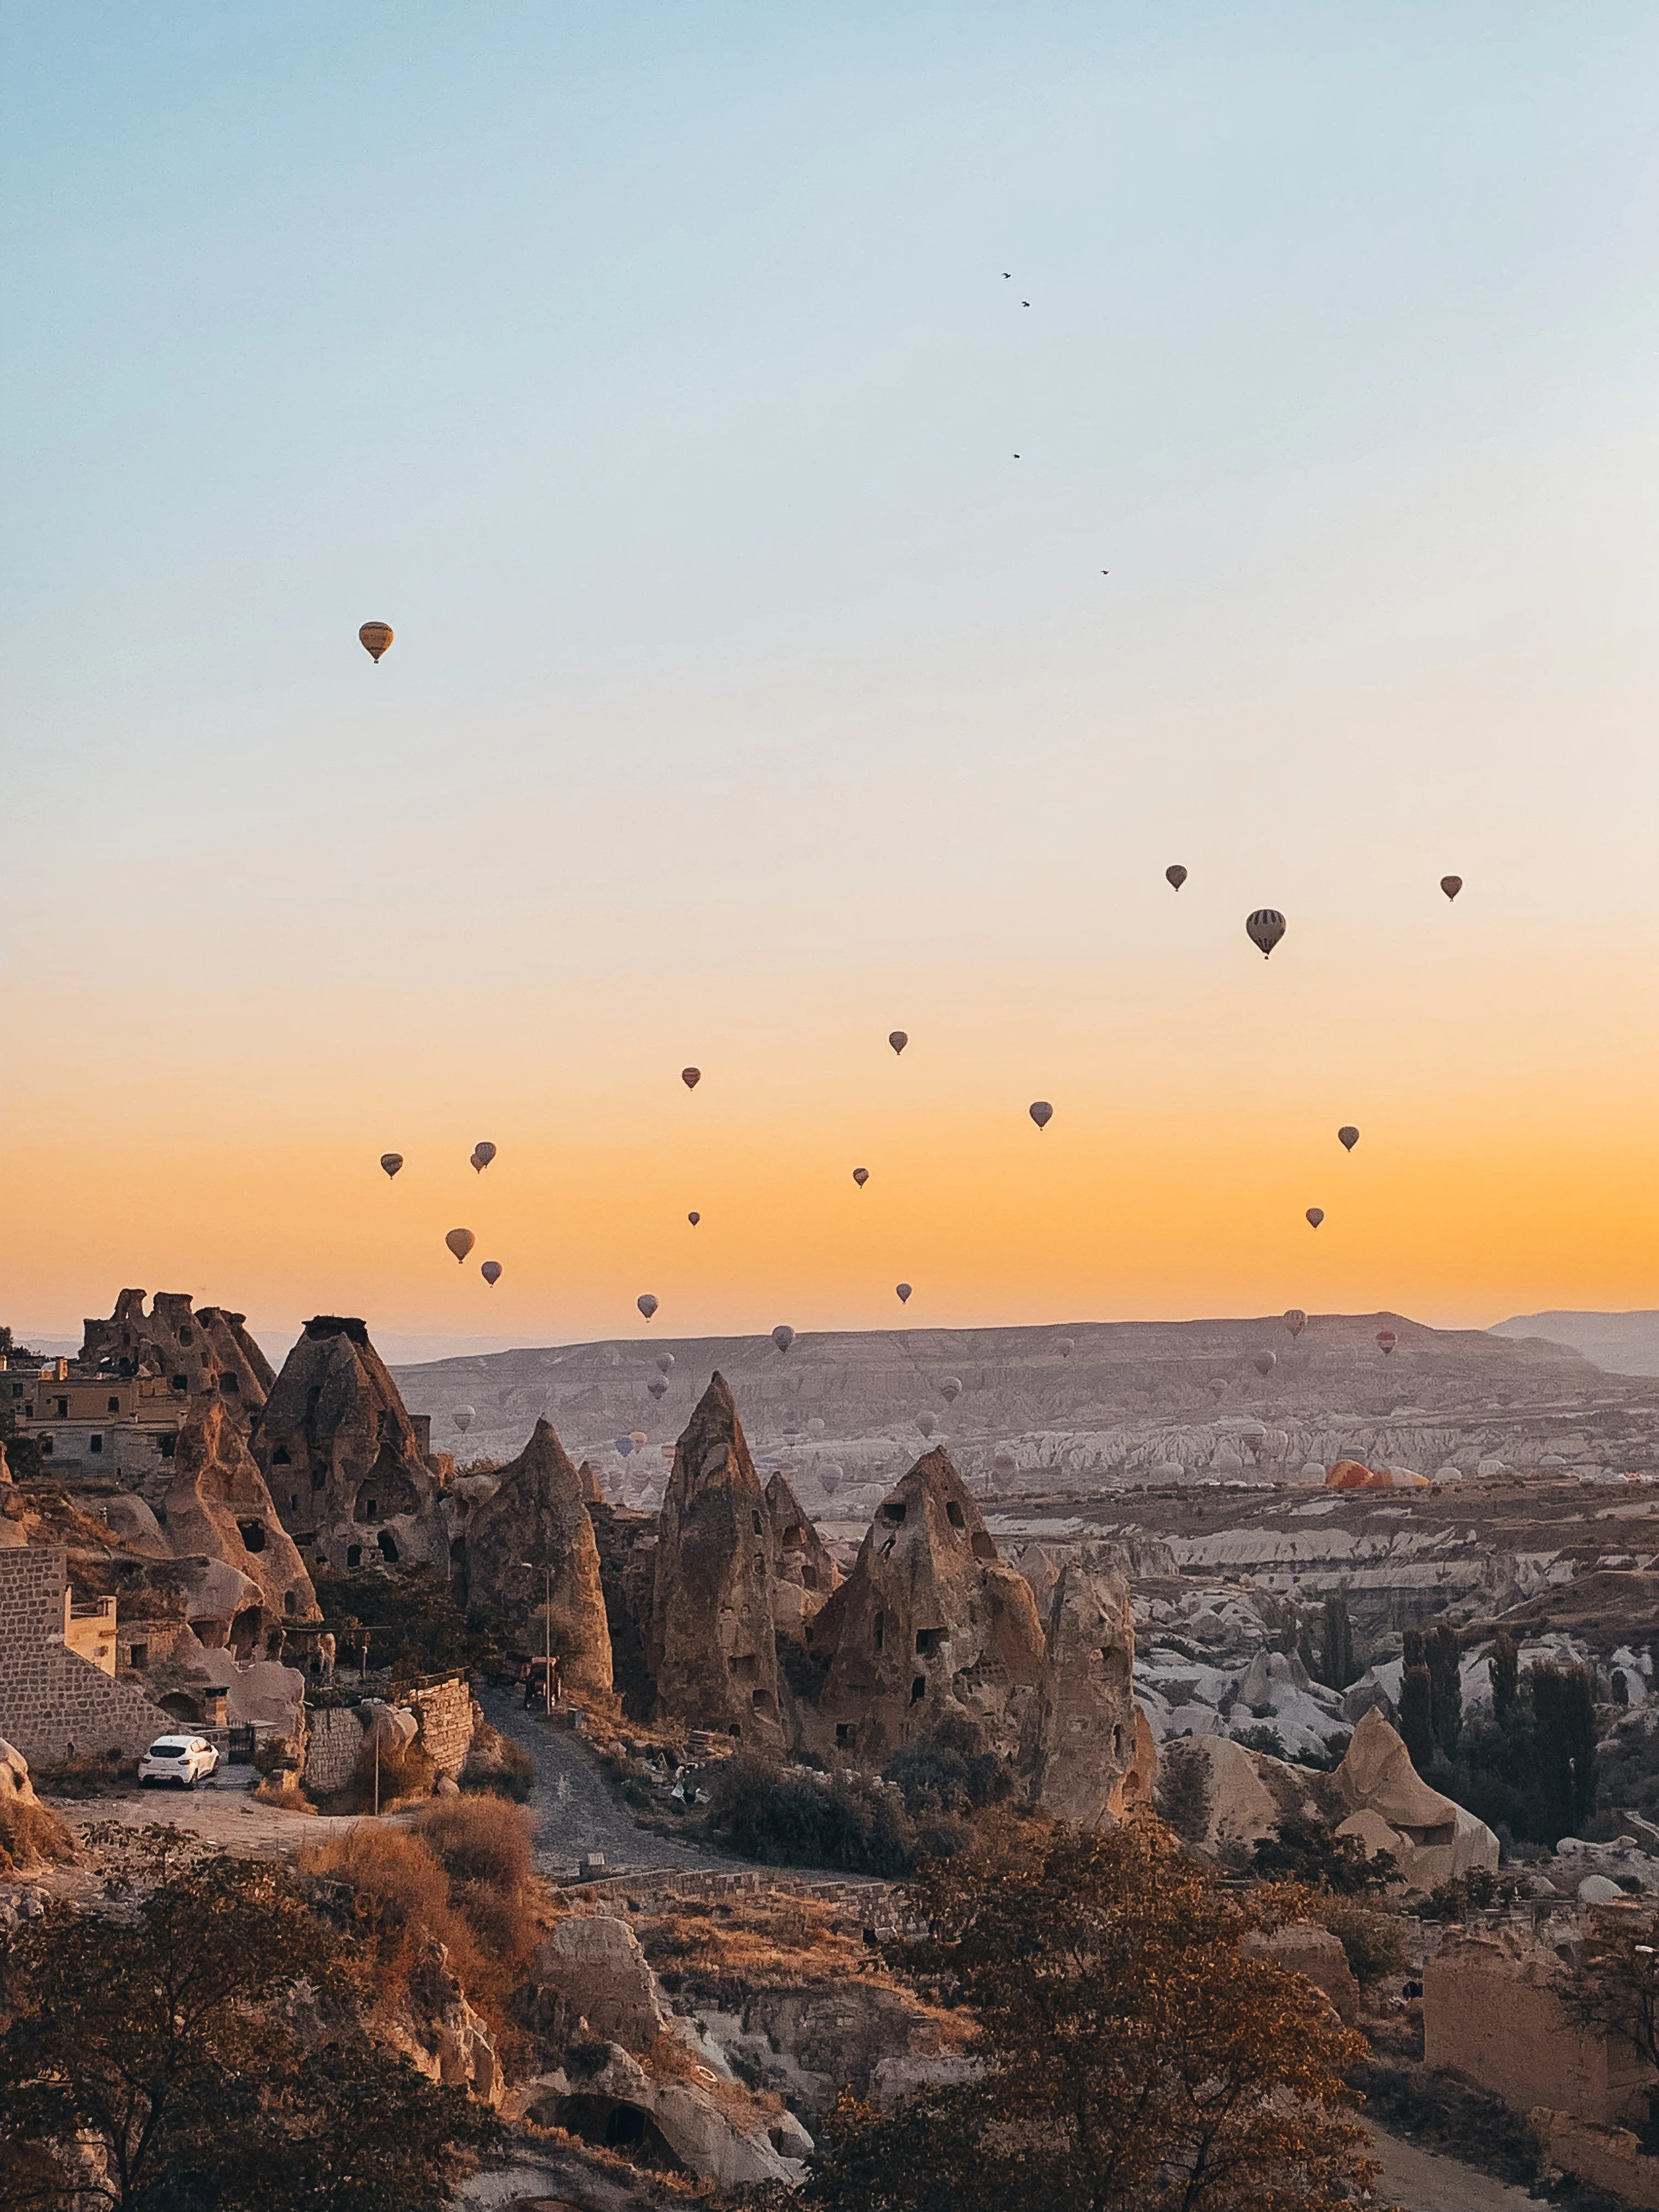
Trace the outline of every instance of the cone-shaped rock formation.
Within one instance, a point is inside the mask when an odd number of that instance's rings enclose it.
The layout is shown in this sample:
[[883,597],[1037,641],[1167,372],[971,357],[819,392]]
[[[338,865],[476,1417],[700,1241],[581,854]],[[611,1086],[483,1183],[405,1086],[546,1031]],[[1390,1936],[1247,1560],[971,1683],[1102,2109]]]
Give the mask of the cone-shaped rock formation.
[[264,1404],[276,1376],[262,1349],[245,1328],[246,1316],[211,1306],[195,1312],[188,1294],[157,1292],[149,1314],[144,1311],[145,1291],[123,1289],[110,1319],[87,1318],[80,1362],[92,1369],[106,1366],[122,1375],[163,1377],[187,1401],[217,1393],[244,1428]]
[[264,1625],[314,1623],[322,1618],[316,1595],[301,1554],[276,1511],[270,1490],[231,1412],[216,1399],[193,1413],[179,1431],[163,1510],[167,1542],[177,1557],[198,1555],[231,1565],[259,1586],[269,1620]]
[[755,1746],[775,1751],[782,1747],[771,1586],[775,1577],[770,1517],[726,1382],[716,1372],[678,1440],[661,1511],[647,1657],[662,1714],[695,1726],[725,1730]]
[[519,1456],[501,1472],[494,1494],[475,1509],[465,1527],[465,1550],[469,1606],[499,1626],[515,1648],[533,1652],[542,1650],[550,1602],[552,1650],[559,1661],[562,1691],[580,1704],[608,1705],[612,1698],[612,1660],[598,1547],[583,1498],[580,1478],[550,1424],[543,1418]]
[[772,1531],[775,1571],[772,1584],[773,1619],[777,1632],[796,1641],[802,1639],[806,1622],[813,1618],[843,1577],[810,1517],[802,1507],[781,1470],[770,1476],[764,1492]]
[[947,1713],[966,1714],[981,1725],[993,1748],[1013,1756],[1042,1675],[1046,1650],[1030,1583],[1001,1559],[979,1510],[941,1447],[918,1461],[879,1507],[852,1573],[805,1631],[810,1648],[834,1647],[828,1676],[815,1713],[804,1716],[803,1730],[817,1750],[878,1767],[897,1749],[930,1735]]
[[429,1564],[448,1573],[448,1539],[439,1503],[439,1486],[418,1434],[361,1320],[321,1316],[308,1322],[278,1375],[252,1434],[252,1449],[285,1525],[306,1553],[319,1553],[336,1571]]
[[1029,1712],[1020,1763],[1030,1796],[1054,1816],[1089,1829],[1109,1826],[1123,1810],[1126,1778],[1134,1767],[1139,1748],[1133,1690],[1133,1637],[1127,1584],[1121,1571],[1109,1564],[1074,1558],[1062,1565],[1046,1611],[1044,1660],[1036,1698]]

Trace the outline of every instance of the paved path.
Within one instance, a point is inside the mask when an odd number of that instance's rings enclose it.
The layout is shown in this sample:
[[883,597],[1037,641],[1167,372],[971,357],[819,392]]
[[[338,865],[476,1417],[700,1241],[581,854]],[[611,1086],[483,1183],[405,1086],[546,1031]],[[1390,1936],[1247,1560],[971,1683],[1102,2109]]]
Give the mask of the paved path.
[[1364,2123],[1375,2139],[1376,2154],[1383,2167],[1374,2201],[1400,2205],[1404,2212],[1523,2212],[1523,2207],[1536,2212],[1539,2202],[1523,2189],[1502,2183],[1460,2161],[1429,2151],[1400,2137],[1389,2135],[1368,2118]]
[[733,1868],[743,1863],[708,1854],[659,1836],[636,1826],[615,1802],[588,1755],[569,1735],[555,1730],[522,1707],[521,1698],[507,1691],[481,1686],[477,1696],[487,1720],[527,1750],[537,1769],[529,1806],[535,1821],[534,1849],[538,1871],[550,1881],[573,1878],[580,1858],[588,1853],[603,1853],[609,1868],[623,1873],[655,1867]]

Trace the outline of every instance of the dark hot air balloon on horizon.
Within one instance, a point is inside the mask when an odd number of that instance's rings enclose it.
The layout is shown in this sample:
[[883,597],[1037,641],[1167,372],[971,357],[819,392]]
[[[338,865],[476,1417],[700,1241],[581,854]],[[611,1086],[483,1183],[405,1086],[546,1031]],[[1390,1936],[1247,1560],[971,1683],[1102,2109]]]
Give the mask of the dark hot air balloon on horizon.
[[1361,1132],[1355,1125],[1343,1125],[1337,1132],[1338,1139],[1350,1154],[1359,1140]]
[[360,642],[376,664],[393,642],[394,634],[391,625],[380,621],[369,621],[362,625],[358,633]]
[[786,1354],[794,1340],[795,1332],[790,1325],[778,1324],[770,1333],[771,1340],[781,1354]]
[[672,1352],[665,1352],[658,1355],[654,1364],[659,1373],[665,1377],[672,1372],[676,1364],[675,1356]]
[[1304,1310],[1297,1309],[1287,1310],[1283,1317],[1284,1324],[1294,1342],[1306,1328],[1308,1317]]
[[468,1430],[476,1418],[475,1409],[469,1406],[463,1406],[453,1410],[452,1419],[455,1427],[463,1433]]
[[1395,1347],[1398,1340],[1395,1333],[1391,1330],[1384,1329],[1376,1333],[1376,1340],[1385,1357],[1390,1355]]
[[1250,913],[1245,925],[1247,935],[1266,959],[1284,937],[1286,928],[1285,918],[1276,910],[1263,908]]
[[1176,863],[1165,869],[1166,879],[1176,891],[1179,891],[1188,877],[1188,872],[1186,867]]
[[488,1260],[481,1265],[480,1273],[489,1286],[493,1288],[503,1272],[501,1263],[494,1260]]
[[901,1030],[896,1030],[889,1034],[888,1041],[896,1055],[901,1055],[908,1044],[908,1034]]
[[1253,1363],[1257,1373],[1264,1378],[1272,1373],[1277,1364],[1277,1355],[1271,1351],[1264,1350],[1255,1355]]
[[381,1156],[379,1164],[389,1179],[395,1177],[404,1164],[404,1156],[392,1152],[389,1152]]
[[653,1294],[645,1293],[639,1296],[635,1301],[637,1308],[647,1323],[651,1321],[659,1307],[659,1300]]
[[659,1401],[665,1395],[668,1386],[666,1381],[659,1376],[652,1378],[647,1385],[647,1390],[655,1401]]
[[1040,1132],[1044,1129],[1053,1117],[1054,1110],[1052,1104],[1044,1100],[1032,1102],[1028,1109],[1030,1116]]
[[1463,878],[1455,875],[1448,875],[1440,878],[1440,887],[1449,902],[1454,902],[1463,886]]
[[896,1285],[896,1294],[902,1304],[907,1304],[912,1294],[912,1286],[907,1282],[901,1282]]
[[1325,1217],[1323,1209],[1317,1206],[1312,1206],[1306,1210],[1305,1218],[1310,1226],[1316,1230],[1320,1226]]
[[963,1387],[960,1380],[954,1376],[947,1376],[941,1381],[939,1386],[939,1393],[947,1405],[951,1405],[961,1394]]

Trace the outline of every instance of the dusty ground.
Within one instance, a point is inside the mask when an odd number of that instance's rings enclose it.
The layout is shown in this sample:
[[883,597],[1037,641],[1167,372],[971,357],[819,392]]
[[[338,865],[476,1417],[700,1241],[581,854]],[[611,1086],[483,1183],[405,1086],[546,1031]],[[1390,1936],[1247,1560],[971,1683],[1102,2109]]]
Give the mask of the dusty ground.
[[1522,2212],[1522,2208],[1535,2208],[1540,2201],[1523,2189],[1505,2185],[1457,2160],[1441,2156],[1386,2132],[1367,2120],[1383,2171],[1376,2197],[1378,2203],[1398,2204],[1403,2212]]

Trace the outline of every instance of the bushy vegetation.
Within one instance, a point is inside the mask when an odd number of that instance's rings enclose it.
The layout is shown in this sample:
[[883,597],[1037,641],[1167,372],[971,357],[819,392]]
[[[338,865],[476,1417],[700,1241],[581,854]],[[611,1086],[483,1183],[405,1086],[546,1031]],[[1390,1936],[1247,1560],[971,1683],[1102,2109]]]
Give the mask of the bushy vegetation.
[[1370,1858],[1358,1837],[1339,1834],[1316,1818],[1296,1817],[1282,1819],[1276,1833],[1263,1838],[1255,1847],[1252,1871],[1263,1879],[1292,1881],[1345,1897],[1382,1893],[1397,1874],[1394,1855],[1382,1851]]
[[866,1776],[844,1771],[828,1776],[797,1767],[783,1768],[754,1754],[739,1753],[722,1762],[707,1781],[709,1829],[740,1854],[764,1864],[806,1866],[890,1877],[909,1874],[915,1865],[915,1838],[898,1790]]
[[896,1753],[884,1771],[883,1779],[900,1789],[907,1814],[913,1819],[979,1811],[1011,1796],[1014,1784],[1007,1765],[989,1748],[982,1728],[968,1714],[946,1713],[928,1737]]
[[355,1631],[368,1630],[368,1662],[370,1668],[409,1676],[485,1664],[495,1651],[493,1637],[471,1624],[453,1597],[447,1578],[430,1565],[422,1565],[396,1575],[342,1574],[314,1566],[311,1575],[325,1620],[337,1637],[340,1667],[354,1668],[359,1653]]
[[[1511,1638],[1501,1632],[1488,1665],[1494,1693],[1493,1713],[1465,1723],[1446,1690],[1437,1692],[1432,1647],[1425,1644],[1421,1661],[1407,1665],[1402,1683],[1401,1729],[1419,1774],[1493,1828],[1505,1843],[1534,1843],[1553,1848],[1564,1834],[1579,1832],[1592,1816],[1598,1792],[1598,1759],[1593,1680],[1587,1668],[1543,1662],[1520,1671]],[[1409,1731],[1407,1691],[1412,1693]]]
[[1356,1895],[1316,1892],[1306,1906],[1306,1917],[1334,1934],[1341,1943],[1350,1968],[1364,1991],[1403,1979],[1410,1967],[1399,1920],[1388,1911],[1364,1903]]
[[0,2033],[0,2206],[6,2212],[64,2212],[88,2204],[80,2152],[97,2152],[107,2168],[96,2200],[110,2212],[442,2212],[471,2148],[488,2138],[493,2124],[461,2091],[433,2087],[379,2035],[349,1942],[313,1911],[302,1887],[277,1864],[228,1858],[170,1828],[94,1832],[116,1910],[82,1911],[58,1899],[3,1939],[6,2015]]
[[24,1873],[42,1864],[67,1863],[76,1856],[73,1835],[59,1814],[46,1804],[24,1802],[9,1796],[0,1800],[0,1876]]

